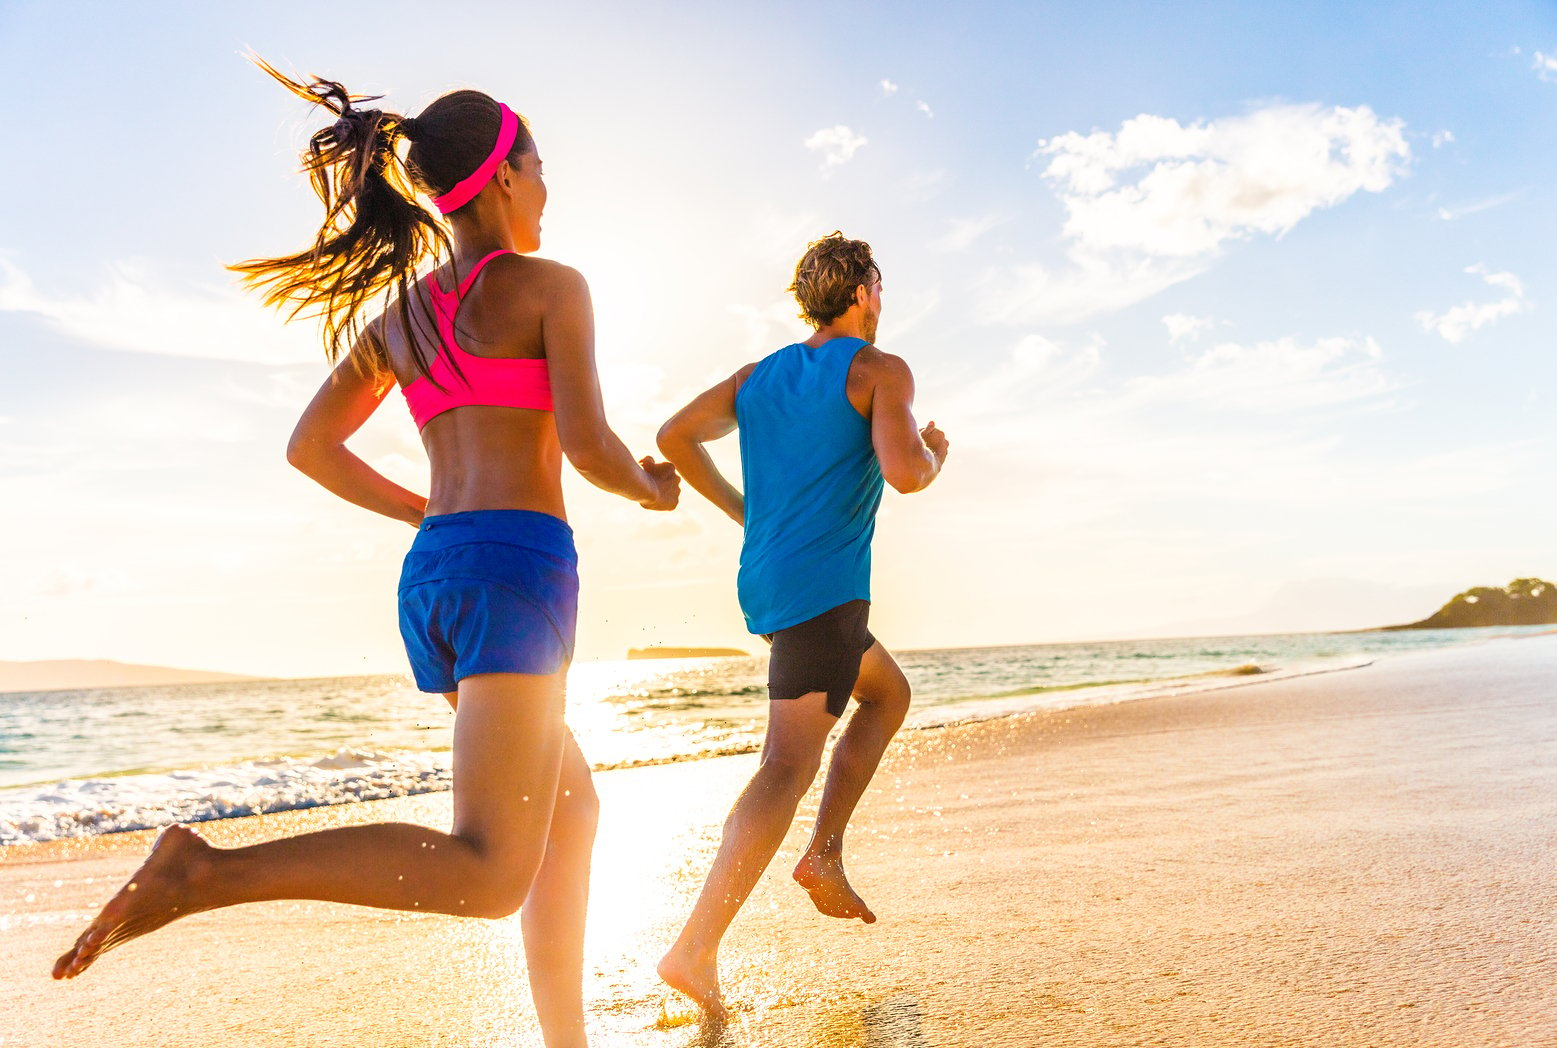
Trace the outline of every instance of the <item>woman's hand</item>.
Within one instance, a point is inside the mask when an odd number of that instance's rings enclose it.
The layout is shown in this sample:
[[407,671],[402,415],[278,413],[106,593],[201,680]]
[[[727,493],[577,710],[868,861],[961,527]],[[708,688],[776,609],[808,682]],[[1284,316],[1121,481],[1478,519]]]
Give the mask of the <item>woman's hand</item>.
[[651,456],[646,456],[638,462],[654,483],[656,492],[654,496],[639,503],[643,508],[653,511],[669,511],[675,509],[679,501],[680,479],[674,466],[668,462],[658,462]]

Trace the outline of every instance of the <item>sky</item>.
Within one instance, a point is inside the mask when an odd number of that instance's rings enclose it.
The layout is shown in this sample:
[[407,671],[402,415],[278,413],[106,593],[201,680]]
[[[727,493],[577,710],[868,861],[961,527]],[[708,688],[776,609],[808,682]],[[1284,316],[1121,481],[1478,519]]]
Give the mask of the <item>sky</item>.
[[[446,90],[475,85],[526,114],[542,152],[550,193],[540,254],[576,266],[591,283],[607,415],[636,454],[650,453],[657,426],[695,392],[807,333],[784,289],[807,242],[834,229],[871,242],[885,279],[879,344],[914,368],[920,420],[935,419],[953,443],[945,473],[928,491],[885,499],[876,535],[872,629],[891,649],[1360,627],[1421,619],[1459,589],[1557,573],[1557,360],[1552,353],[1557,282],[1557,7],[1549,3],[675,3],[470,4],[432,20],[425,4],[383,2],[343,19],[316,5],[0,3],[0,80],[8,105],[0,194],[0,659],[102,658],[290,677],[403,671],[393,592],[411,529],[337,501],[283,461],[295,418],[327,373],[316,328],[265,310],[222,267],[308,243],[321,215],[296,156],[323,118],[244,61],[249,48],[285,70],[322,75],[412,114]],[[649,514],[570,475],[565,487],[581,553],[580,658],[610,658],[651,643],[762,647],[744,632],[734,591],[740,532],[689,489],[675,514]],[[414,425],[393,395],[351,445],[389,477],[424,487],[427,468]],[[733,437],[715,455],[738,476]]]

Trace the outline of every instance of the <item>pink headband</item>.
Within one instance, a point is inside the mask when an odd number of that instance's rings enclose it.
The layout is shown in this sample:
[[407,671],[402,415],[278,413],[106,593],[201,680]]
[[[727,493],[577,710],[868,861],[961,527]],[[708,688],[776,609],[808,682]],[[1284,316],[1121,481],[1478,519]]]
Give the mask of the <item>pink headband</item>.
[[494,176],[500,164],[508,155],[516,138],[519,122],[517,115],[504,104],[500,103],[501,119],[500,131],[491,154],[474,172],[458,183],[449,191],[433,199],[434,205],[440,213],[446,215],[462,207],[473,199]]

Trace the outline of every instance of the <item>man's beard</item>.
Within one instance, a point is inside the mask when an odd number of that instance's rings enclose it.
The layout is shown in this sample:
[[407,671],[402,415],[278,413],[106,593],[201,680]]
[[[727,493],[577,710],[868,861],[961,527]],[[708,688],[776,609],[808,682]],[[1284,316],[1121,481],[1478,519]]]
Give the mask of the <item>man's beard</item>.
[[864,321],[863,330],[863,336],[866,342],[873,344],[875,342],[879,320],[879,316],[871,316],[867,315]]

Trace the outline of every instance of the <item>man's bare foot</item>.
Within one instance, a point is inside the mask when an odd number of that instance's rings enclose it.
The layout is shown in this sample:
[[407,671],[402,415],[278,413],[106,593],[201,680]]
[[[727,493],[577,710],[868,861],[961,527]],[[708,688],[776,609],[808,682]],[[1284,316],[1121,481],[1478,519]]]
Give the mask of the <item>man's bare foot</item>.
[[52,975],[56,979],[73,978],[85,970],[102,953],[200,909],[191,895],[191,884],[205,872],[211,847],[190,828],[176,825],[163,831],[140,868],[107,904],[71,948],[54,963]]
[[841,854],[821,854],[808,852],[802,856],[793,872],[794,879],[806,890],[818,910],[824,915],[846,919],[858,918],[867,924],[876,922],[876,916],[850,886],[844,872]]
[[728,1012],[723,1000],[718,976],[716,956],[703,957],[682,949],[678,946],[670,950],[657,965],[657,973],[668,986],[692,999],[709,1018],[725,1018]]

